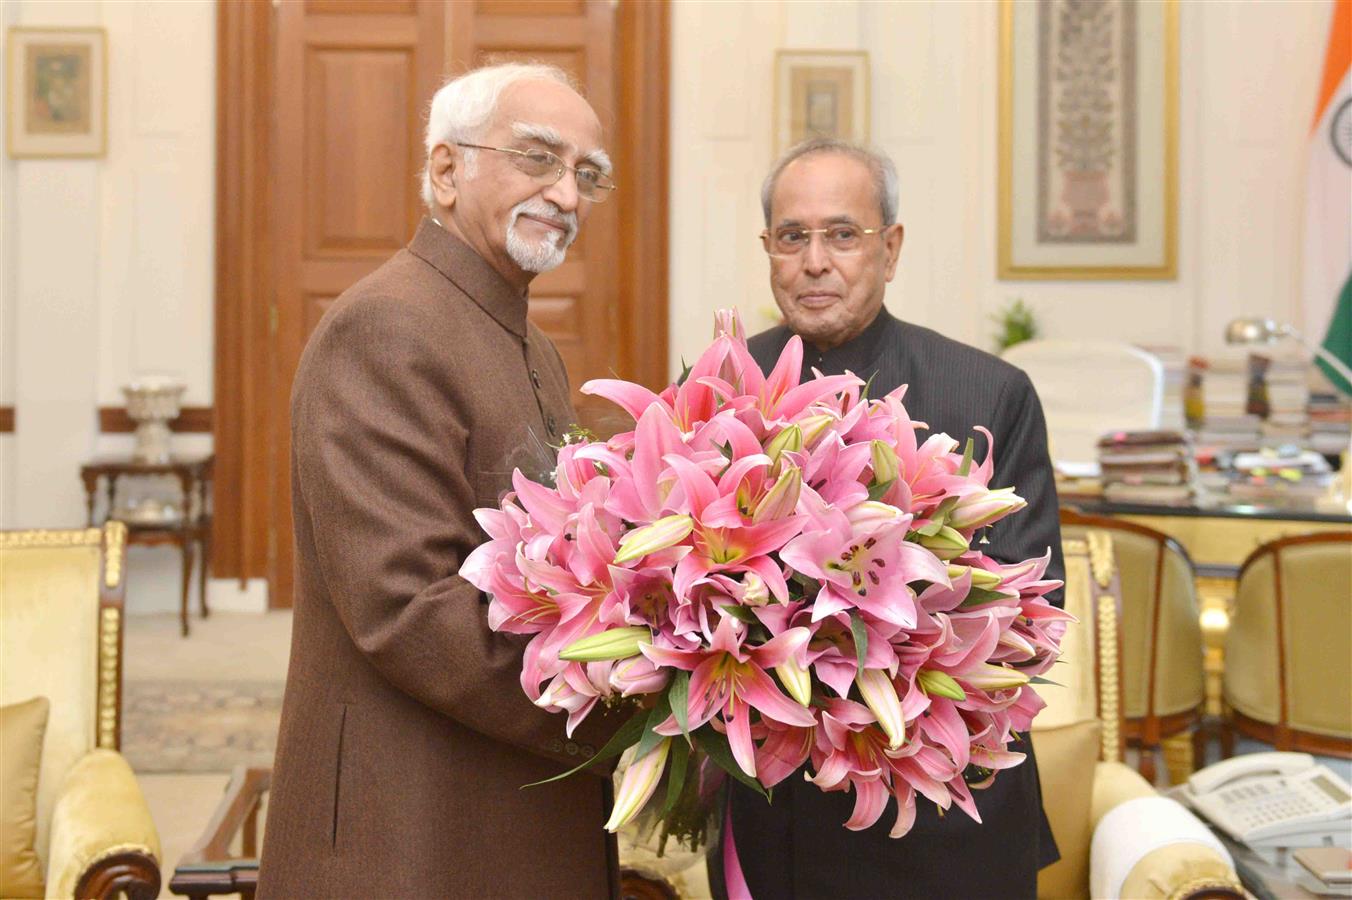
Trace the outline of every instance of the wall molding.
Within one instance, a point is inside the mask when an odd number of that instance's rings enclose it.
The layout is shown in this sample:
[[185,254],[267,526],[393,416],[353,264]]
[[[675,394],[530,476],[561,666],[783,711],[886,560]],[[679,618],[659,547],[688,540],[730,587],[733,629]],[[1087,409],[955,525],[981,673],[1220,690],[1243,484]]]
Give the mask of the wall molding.
[[[178,417],[168,424],[173,433],[213,433],[214,411],[212,407],[192,406],[185,406]],[[100,407],[98,410],[99,432],[105,434],[133,433],[136,429],[136,424],[128,415],[125,407]],[[4,423],[0,412],[0,426]]]
[[11,434],[15,432],[15,408],[12,406],[0,406],[0,434]]

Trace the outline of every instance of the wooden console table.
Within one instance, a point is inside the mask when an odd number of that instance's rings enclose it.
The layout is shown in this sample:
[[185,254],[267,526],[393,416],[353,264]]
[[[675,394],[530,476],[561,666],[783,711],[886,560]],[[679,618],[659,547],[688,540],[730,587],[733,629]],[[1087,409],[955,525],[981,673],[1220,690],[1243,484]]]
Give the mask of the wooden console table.
[[178,480],[181,493],[181,509],[177,518],[151,522],[122,519],[128,527],[128,544],[153,545],[176,544],[182,553],[180,624],[183,637],[189,634],[189,595],[195,555],[200,555],[202,561],[199,580],[200,609],[203,619],[209,615],[206,594],[206,585],[211,549],[211,488],[214,456],[199,457],[172,458],[169,462],[156,464],[135,462],[126,458],[103,457],[92,460],[81,467],[81,477],[85,487],[88,524],[94,526],[102,524],[96,517],[97,497],[100,480],[106,483],[107,509],[103,519],[117,517],[117,486],[120,479],[153,476],[171,476]]

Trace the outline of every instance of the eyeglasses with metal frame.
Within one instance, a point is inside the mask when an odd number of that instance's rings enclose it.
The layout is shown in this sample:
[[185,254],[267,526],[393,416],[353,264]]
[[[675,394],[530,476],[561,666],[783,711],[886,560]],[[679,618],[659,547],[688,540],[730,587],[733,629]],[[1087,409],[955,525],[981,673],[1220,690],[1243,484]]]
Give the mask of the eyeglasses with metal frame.
[[777,258],[788,258],[800,255],[809,245],[813,235],[821,235],[824,246],[832,254],[838,256],[855,255],[862,251],[865,237],[886,232],[888,226],[873,228],[864,228],[852,223],[839,223],[820,228],[805,228],[797,226],[784,226],[773,230],[767,229],[759,233],[764,250],[769,256]]
[[549,185],[556,184],[567,170],[574,173],[578,194],[592,203],[603,203],[616,188],[612,179],[594,166],[585,164],[577,167],[569,165],[551,151],[540,149],[523,150],[514,148],[486,146],[463,142],[456,142],[461,147],[498,152],[508,154],[515,168],[542,184]]

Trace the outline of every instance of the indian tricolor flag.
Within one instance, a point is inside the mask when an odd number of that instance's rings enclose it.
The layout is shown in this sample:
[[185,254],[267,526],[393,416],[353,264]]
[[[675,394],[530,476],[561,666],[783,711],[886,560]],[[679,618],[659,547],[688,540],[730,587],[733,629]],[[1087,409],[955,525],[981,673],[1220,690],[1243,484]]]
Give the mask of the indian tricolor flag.
[[[1309,338],[1317,340],[1323,335],[1323,347],[1346,364],[1352,367],[1352,0],[1334,0],[1331,26],[1310,141],[1305,229],[1304,294],[1304,329]],[[1352,385],[1323,360],[1318,361],[1322,370],[1342,392],[1352,397]]]

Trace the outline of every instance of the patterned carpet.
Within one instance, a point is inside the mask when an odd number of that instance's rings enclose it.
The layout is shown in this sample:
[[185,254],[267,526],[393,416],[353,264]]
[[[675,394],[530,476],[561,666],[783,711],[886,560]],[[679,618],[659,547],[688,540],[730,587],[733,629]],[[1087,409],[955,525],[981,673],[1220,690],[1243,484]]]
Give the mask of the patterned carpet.
[[270,681],[181,681],[128,680],[124,683],[122,751],[137,773],[208,773],[229,772],[235,765],[272,766],[284,684]]

